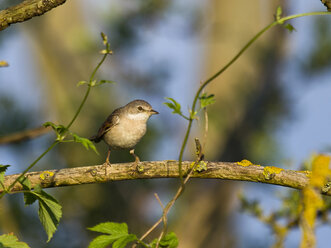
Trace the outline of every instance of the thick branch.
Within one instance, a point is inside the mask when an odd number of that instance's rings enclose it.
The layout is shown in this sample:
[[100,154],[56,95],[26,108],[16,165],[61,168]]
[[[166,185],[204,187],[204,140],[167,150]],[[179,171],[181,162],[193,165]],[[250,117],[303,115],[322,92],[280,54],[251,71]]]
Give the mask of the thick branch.
[[321,0],[322,3],[326,6],[328,11],[331,11],[331,0]]
[[[106,165],[100,165],[53,170],[27,173],[27,176],[32,183],[32,187],[39,183],[44,188],[96,183],[103,183],[113,181],[138,179],[165,178],[178,178],[178,161],[162,161],[140,162],[138,166],[134,163],[126,163]],[[309,181],[309,177],[307,172],[303,172],[290,170],[284,170],[274,167],[266,167],[253,165],[247,166],[242,166],[237,163],[223,162],[206,162],[206,170],[199,172],[197,171],[192,174],[191,178],[222,179],[257,182],[273,184],[297,189],[301,189],[308,185]],[[19,174],[5,176],[4,185],[6,188],[17,178]],[[193,162],[185,161],[182,163],[183,175],[187,175]],[[331,195],[331,191],[330,187],[326,187],[320,191],[326,195]],[[11,191],[19,191],[23,189],[20,184],[16,184]]]
[[43,126],[32,129],[19,132],[15,133],[0,137],[0,145],[3,144],[19,142],[24,140],[36,138],[37,137],[47,133],[52,130],[50,127],[46,128]]
[[25,0],[19,4],[8,8],[4,10],[0,11],[0,31],[5,29],[10,25],[19,22],[23,22],[32,18],[33,17],[42,15],[47,12],[56,7],[66,2],[66,0]]

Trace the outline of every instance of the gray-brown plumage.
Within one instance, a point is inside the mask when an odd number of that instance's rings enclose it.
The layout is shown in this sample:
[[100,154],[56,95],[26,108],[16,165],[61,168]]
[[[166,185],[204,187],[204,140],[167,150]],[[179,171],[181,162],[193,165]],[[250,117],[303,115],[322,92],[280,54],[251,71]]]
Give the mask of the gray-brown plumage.
[[109,148],[107,157],[106,162],[109,163],[109,158],[110,150],[115,149],[132,149],[130,152],[135,158],[135,162],[139,162],[139,157],[135,155],[133,147],[137,144],[144,135],[146,133],[147,121],[151,115],[158,114],[158,112],[152,109],[151,105],[147,102],[143,100],[134,100],[126,105],[115,110],[111,113],[102,125],[97,134],[89,139],[97,143],[103,140],[108,144]]

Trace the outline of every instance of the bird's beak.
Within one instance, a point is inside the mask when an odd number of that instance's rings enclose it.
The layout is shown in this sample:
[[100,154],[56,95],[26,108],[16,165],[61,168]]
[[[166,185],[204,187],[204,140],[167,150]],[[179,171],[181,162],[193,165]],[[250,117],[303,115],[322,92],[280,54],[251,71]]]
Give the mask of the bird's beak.
[[151,115],[158,114],[160,113],[158,112],[157,111],[152,109],[153,110],[150,110]]

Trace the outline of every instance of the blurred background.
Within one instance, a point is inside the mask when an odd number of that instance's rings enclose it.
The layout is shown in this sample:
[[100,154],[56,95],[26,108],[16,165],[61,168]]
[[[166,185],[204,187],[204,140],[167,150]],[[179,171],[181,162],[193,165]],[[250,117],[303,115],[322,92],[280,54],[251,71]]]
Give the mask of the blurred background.
[[[10,66],[0,69],[0,136],[37,127],[46,121],[67,124],[75,112],[85,92],[84,87],[76,87],[77,81],[86,80],[101,56],[98,51],[102,49],[100,31],[108,35],[114,53],[103,65],[96,78],[111,80],[117,83],[94,88],[81,114],[70,130],[86,137],[93,135],[112,110],[134,99],[146,99],[160,114],[149,121],[148,132],[135,149],[142,160],[158,160],[177,159],[187,123],[163,105],[164,97],[172,97],[180,103],[184,111],[188,109],[200,82],[209,77],[230,60],[249,39],[273,20],[277,6],[281,5],[286,15],[314,11],[325,11],[325,7],[318,0],[286,1],[219,1],[215,0],[203,1],[194,0],[82,1],[72,0],[46,14],[23,23],[13,25],[0,33],[0,60],[6,60]],[[331,72],[331,18],[326,16],[302,18],[290,21],[297,31],[291,33],[281,27],[274,28],[263,36],[230,68],[207,88],[206,92],[215,94],[216,103],[209,108],[209,129],[205,151],[207,161],[239,161],[246,158],[254,163],[296,169],[315,152],[329,152],[331,148],[330,116]],[[111,221],[128,223],[130,232],[141,235],[160,217],[161,209],[153,194],[157,192],[164,203],[171,198],[179,184],[178,180],[157,179],[116,182],[98,185],[88,185],[46,190],[57,198],[63,207],[63,216],[58,229],[50,243],[45,245],[46,237],[37,215],[36,206],[25,208],[22,194],[6,196],[0,204],[0,233],[12,232],[32,247],[86,247],[95,235],[85,229],[100,222]],[[267,214],[282,206],[279,195],[289,190],[274,186],[250,183],[213,180],[192,180],[170,214],[169,229],[178,235],[181,247],[269,247],[276,241],[269,227],[248,214],[241,212],[237,193],[243,193],[249,199],[258,200]],[[33,170],[55,169],[104,163],[107,146],[100,142],[97,146],[100,156],[78,144],[61,144],[35,166]],[[15,144],[0,145],[0,163],[12,165],[6,174],[19,173],[54,140],[54,134],[50,133],[36,139]],[[203,118],[196,122],[184,159],[194,159],[194,137],[203,138]],[[318,247],[329,247],[330,225],[321,225],[317,230]],[[286,238],[284,247],[298,247],[300,240],[300,230],[296,227]],[[127,151],[112,152],[111,162],[123,162],[133,160]],[[8,0],[0,3],[1,10],[16,3]]]

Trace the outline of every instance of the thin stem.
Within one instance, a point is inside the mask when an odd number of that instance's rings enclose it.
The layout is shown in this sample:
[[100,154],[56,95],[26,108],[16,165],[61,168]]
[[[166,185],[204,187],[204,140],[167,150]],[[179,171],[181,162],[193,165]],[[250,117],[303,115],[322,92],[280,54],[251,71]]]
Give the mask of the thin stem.
[[[324,15],[331,14],[331,12],[312,12],[308,13],[293,15],[281,18],[279,20],[275,21],[268,25],[256,34],[252,39],[248,41],[245,45],[226,65],[205,81],[201,85],[196,93],[192,105],[191,113],[195,112],[196,105],[200,95],[204,88],[221,74],[237,60],[257,39],[268,30],[275,26],[279,24],[283,24],[285,21],[305,16]],[[147,236],[161,223],[164,218],[168,213],[175,202],[182,193],[184,191],[184,187],[193,172],[193,168],[184,180],[182,172],[182,162],[183,156],[188,139],[192,126],[193,119],[191,115],[190,116],[188,126],[185,135],[181,148],[179,156],[179,174],[181,182],[181,185],[172,200],[167,204],[163,210],[163,214],[161,218],[139,239],[142,240]],[[161,234],[163,234],[163,230]]]
[[137,242],[138,243],[145,247],[145,248],[149,248],[151,247],[144,242],[138,239]]
[[23,171],[19,177],[17,177],[13,183],[9,185],[9,186],[6,191],[2,192],[0,196],[0,199],[5,195],[7,191],[10,192],[10,191],[18,181],[22,179],[27,172],[38,162],[54,147],[60,142],[58,141],[54,141],[37,159],[33,162]]
[[[72,125],[77,118],[89,95],[92,86],[91,85],[96,73],[106,58],[108,54],[104,54],[104,55],[100,61],[91,74],[89,84],[83,99],[79,107],[74,116],[70,122],[66,127],[67,131]],[[6,193],[10,191],[19,180],[21,180],[28,171],[51,150],[59,143],[62,142],[67,142],[62,140],[61,141],[57,140],[55,140],[41,155],[24,170],[19,177],[17,177],[13,183],[6,189],[1,193],[0,198],[1,199]]]
[[90,77],[89,83],[90,82],[92,82],[94,78],[96,73],[100,67],[102,65],[108,54],[107,53],[105,54],[104,55],[101,60],[95,68],[92,73]]
[[106,58],[108,54],[104,54],[104,55],[101,60],[95,68],[92,73],[90,77],[88,87],[84,97],[80,105],[73,118],[67,126],[66,128],[69,129],[72,125],[78,116],[87,99],[90,92],[91,86],[92,88],[91,84],[94,79],[96,73]]
[[146,238],[162,221],[164,217],[165,214],[166,216],[176,201],[182,193],[184,189],[185,184],[187,183],[192,174],[194,170],[194,168],[192,168],[183,182],[183,183],[178,189],[175,195],[172,199],[165,207],[163,211],[163,213],[159,220],[147,231],[141,236],[140,240],[142,240]]
[[[283,24],[285,21],[302,17],[306,16],[325,15],[330,15],[331,12],[309,12],[311,13],[306,13],[293,15],[281,18],[279,20],[275,21],[268,25],[260,31],[250,40],[246,44],[226,65],[205,81],[201,85],[195,95],[192,105],[191,111],[193,112],[195,111],[197,102],[201,93],[205,87],[220,75],[236,61],[254,42],[263,34],[268,30],[275,26],[279,24]],[[182,159],[192,126],[193,119],[190,117],[187,129],[181,148],[179,158],[179,172],[181,183],[183,185],[182,172]]]
[[78,116],[82,108],[85,103],[90,92],[91,87],[89,84],[88,87],[82,102],[81,103],[73,118],[67,126],[66,129],[68,130],[72,125]]

